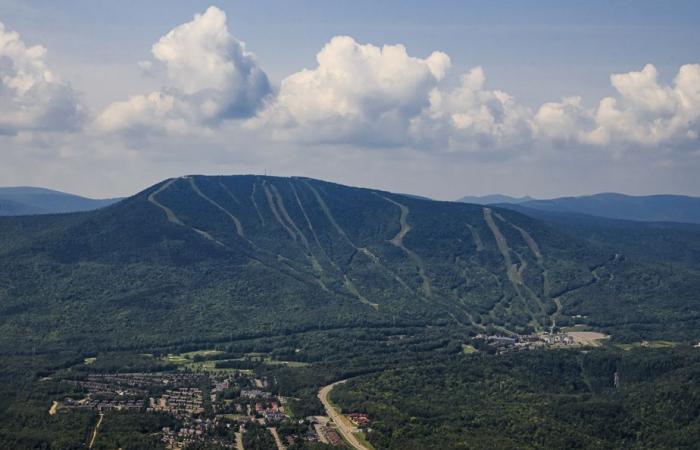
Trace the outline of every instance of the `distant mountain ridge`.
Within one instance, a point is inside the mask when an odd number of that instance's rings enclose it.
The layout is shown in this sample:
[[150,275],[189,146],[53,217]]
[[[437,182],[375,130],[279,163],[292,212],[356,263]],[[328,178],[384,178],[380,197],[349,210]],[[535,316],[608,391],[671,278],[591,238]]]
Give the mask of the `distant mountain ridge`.
[[0,187],[0,216],[31,215],[65,213],[94,210],[118,202],[121,198],[105,199],[94,199],[44,188],[23,186],[21,187]]
[[459,199],[456,201],[463,203],[469,203],[482,205],[495,204],[519,204],[533,200],[533,198],[528,196],[520,197],[515,197],[499,194],[491,194],[493,195],[477,196],[466,196]]
[[[486,204],[498,205],[508,208],[516,203],[519,207],[551,212],[583,214],[614,219],[651,222],[667,222],[700,223],[700,198],[680,195],[663,195],[633,196],[616,193],[602,193],[587,196],[573,197],[565,197],[550,199],[532,199],[520,201],[511,197],[496,195],[481,197],[463,197],[473,203],[477,203],[472,199],[490,199]],[[527,212],[522,209],[517,209],[522,212]]]

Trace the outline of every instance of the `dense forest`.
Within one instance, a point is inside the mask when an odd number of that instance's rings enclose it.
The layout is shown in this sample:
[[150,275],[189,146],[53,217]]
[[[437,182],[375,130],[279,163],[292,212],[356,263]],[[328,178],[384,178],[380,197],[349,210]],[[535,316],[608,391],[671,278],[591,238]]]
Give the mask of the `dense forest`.
[[406,366],[354,379],[332,391],[333,399],[345,410],[366,412],[372,420],[370,442],[378,449],[419,449],[430,448],[509,449],[516,448],[549,449],[579,448],[584,449],[665,449],[696,448],[700,430],[700,352],[693,347],[661,350],[641,349],[626,351],[612,349],[583,352],[579,350],[539,351],[496,356],[484,355],[465,356],[430,365]]
[[[519,213],[465,204],[431,201],[306,179],[242,176],[238,177],[190,177],[168,180],[117,204],[94,212],[61,215],[0,218],[0,341],[3,349],[23,353],[149,348],[157,345],[268,336],[313,329],[398,325],[439,326],[448,323],[481,331],[492,325],[520,333],[545,330],[553,324],[583,323],[601,328],[620,339],[696,339],[700,310],[696,293],[700,285],[697,266],[682,261],[696,259],[689,254],[676,264],[648,260],[609,241],[595,243]],[[688,248],[697,248],[697,233],[689,241]]]
[[[664,449],[693,447],[700,432],[700,353],[697,348],[680,345],[657,348],[613,344],[591,349],[549,349],[493,355],[486,352],[464,354],[456,336],[444,342],[434,335],[420,333],[399,338],[395,329],[351,333],[317,332],[287,337],[254,339],[230,344],[230,351],[256,350],[255,355],[288,347],[303,348],[308,366],[267,365],[251,359],[247,364],[259,376],[273,381],[271,391],[290,397],[290,412],[296,419],[324,413],[316,394],[321,386],[343,378],[350,381],[333,389],[332,399],[343,411],[368,413],[371,430],[366,436],[376,449],[467,448],[610,448]],[[82,448],[99,417],[93,412],[46,414],[52,400],[71,394],[70,386],[58,381],[65,375],[77,376],[111,369],[115,364],[126,363],[127,371],[174,370],[157,364],[158,359],[124,353],[100,353],[93,364],[78,363],[52,372],[50,380],[34,379],[15,392],[0,417],[0,445],[4,448]],[[163,448],[153,434],[173,421],[164,415],[114,412],[106,415],[94,448]],[[246,433],[246,448],[269,448],[270,434],[252,425]],[[321,447],[298,445],[299,449]],[[407,339],[405,346],[396,340]],[[6,380],[5,388],[14,381]]]
[[[460,404],[500,399],[496,385],[516,398],[505,420],[514,420],[516,403],[526,402],[524,414],[550,426],[537,443],[550,443],[570,426],[547,415],[564,407],[555,400],[591,397],[580,405],[594,411],[603,400],[593,379],[604,375],[583,369],[597,357],[636,361],[657,354],[645,348],[625,354],[618,347],[587,353],[568,352],[462,356],[464,347],[481,334],[530,335],[577,325],[609,334],[612,346],[666,340],[683,347],[700,339],[700,277],[697,257],[700,235],[693,227],[664,225],[662,233],[635,225],[555,221],[503,209],[429,200],[301,178],[193,176],[167,180],[107,208],[83,213],[0,219],[0,448],[68,448],[85,442],[97,419],[94,413],[47,415],[52,399],[73,394],[59,379],[89,373],[178,371],[163,355],[210,349],[220,352],[210,362],[212,368],[250,370],[271,381],[275,392],[291,397],[290,408],[298,418],[321,413],[322,406],[316,397],[319,387],[347,377],[357,380],[337,392],[338,401],[358,409],[389,408],[371,438],[378,448],[400,448],[398,442],[418,446],[439,430],[456,447],[468,437],[478,443],[498,422],[491,411],[476,422],[474,433],[464,436],[454,431],[471,413],[458,407],[459,418],[443,410],[447,396],[426,415],[410,404],[405,437],[392,434],[407,417],[372,399],[362,380],[375,380],[383,390],[382,380],[434,380],[414,395],[416,401],[451,392]],[[150,436],[166,418],[112,417],[95,445],[100,448],[161,445]],[[536,403],[526,396],[538,384],[518,377],[538,366],[567,371],[567,390],[538,393]],[[619,430],[645,433],[647,416],[635,416],[642,424],[604,421],[617,428],[600,440],[602,445],[639,442]],[[482,397],[438,374],[469,380],[502,370],[504,379],[486,388]],[[681,363],[675,376],[695,369],[692,350],[659,353],[659,365]],[[693,424],[666,421],[668,431],[679,444]],[[615,408],[651,408],[660,398],[645,406],[632,397],[618,398]],[[510,439],[524,439],[528,430],[514,429]],[[666,381],[662,377],[647,381],[660,390]],[[615,396],[633,387],[622,383]],[[593,436],[582,430],[576,439]]]

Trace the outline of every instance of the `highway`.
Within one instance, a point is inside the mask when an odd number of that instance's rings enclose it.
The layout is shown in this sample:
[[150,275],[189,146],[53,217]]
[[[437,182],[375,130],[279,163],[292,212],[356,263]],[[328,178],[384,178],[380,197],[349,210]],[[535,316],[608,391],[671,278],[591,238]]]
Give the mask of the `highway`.
[[326,413],[337,426],[337,430],[350,445],[356,450],[370,450],[369,448],[359,442],[353,433],[358,433],[359,431],[356,427],[349,425],[349,420],[344,417],[333,407],[328,398],[329,394],[335,386],[347,382],[347,380],[341,380],[321,388],[318,394],[318,397],[324,406]]

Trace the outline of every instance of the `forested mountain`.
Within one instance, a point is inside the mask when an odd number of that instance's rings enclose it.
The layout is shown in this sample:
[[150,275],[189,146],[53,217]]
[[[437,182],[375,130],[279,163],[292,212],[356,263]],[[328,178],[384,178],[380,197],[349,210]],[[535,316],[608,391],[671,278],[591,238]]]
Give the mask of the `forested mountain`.
[[[429,201],[373,190],[347,187],[310,179],[248,176],[220,177],[191,176],[167,180],[115,205],[92,212],[63,215],[5,218],[0,221],[0,335],[4,349],[52,348],[71,343],[89,349],[275,333],[319,327],[376,326],[384,324],[457,325],[476,331],[495,326],[506,332],[529,332],[578,321],[624,336],[629,333],[648,337],[698,335],[695,325],[700,318],[699,279],[693,267],[665,265],[631,257],[610,245],[596,245],[517,212],[458,203]],[[670,330],[665,323],[678,323]]]
[[578,237],[594,245],[599,245],[615,248],[624,253],[652,263],[656,262],[700,268],[700,224],[672,222],[653,222],[613,219],[583,214],[532,209],[519,205],[508,205],[507,208],[520,212],[539,220],[561,231]]
[[94,210],[115,203],[121,199],[93,199],[48,189],[33,187],[0,187],[0,216],[30,215],[63,213]]
[[518,198],[496,195],[481,197],[465,197],[457,201],[470,203],[500,205],[509,208],[513,205],[540,211],[583,214],[615,219],[638,221],[700,223],[700,198],[678,195],[666,195],[632,196],[615,193],[602,193],[588,196],[572,197],[565,197],[543,200],[524,197]]
[[[549,435],[539,437],[537,427],[512,425],[500,448],[538,441],[537,449],[563,441],[576,420],[588,420],[606,409],[632,408],[638,415],[650,409],[638,396],[647,387],[636,383],[631,397],[602,398],[594,388],[594,376],[608,381],[619,358],[589,367],[557,349],[528,352],[502,361],[487,347],[472,356],[462,352],[482,333],[506,336],[545,332],[576,324],[611,334],[610,345],[638,347],[641,341],[663,339],[686,345],[700,339],[700,277],[697,254],[700,233],[694,225],[643,224],[622,221],[557,219],[549,212],[538,218],[498,207],[431,200],[303,178],[250,176],[191,176],[168,179],[118,203],[90,212],[0,218],[0,407],[0,445],[9,448],[80,448],[97,426],[96,412],[47,414],[51,401],[78,394],[70,381],[90,373],[189,370],[163,355],[207,349],[218,349],[208,367],[234,371],[243,367],[270,381],[272,390],[295,399],[291,407],[300,418],[323,413],[317,395],[319,387],[345,377],[362,377],[338,392],[338,402],[374,413],[399,406],[406,410],[375,417],[378,432],[369,438],[377,448],[418,448],[439,438],[444,448],[459,448],[466,438],[477,448],[488,448],[489,434],[503,423],[494,413],[508,407],[507,421],[521,421],[520,404],[529,404],[527,423],[546,423]],[[144,413],[109,415],[99,448],[130,448],[145,440],[160,448],[154,433],[161,431],[161,418]],[[604,448],[615,448],[639,438],[624,433],[632,429],[642,437],[659,429],[616,417],[612,431],[583,430],[572,442],[584,442],[593,435]],[[695,358],[682,353],[695,351],[688,345],[680,354],[662,357],[658,367],[679,367],[667,398],[684,398],[683,367],[696,367]],[[432,388],[445,390],[439,397],[493,405],[467,417],[428,397]],[[394,377],[423,386],[410,401],[410,389],[390,397]],[[675,417],[666,428],[677,442],[684,443],[688,422]],[[549,414],[564,393],[581,405]],[[531,367],[540,367],[542,374],[524,384],[518,380]],[[459,380],[482,379],[484,390],[474,390]],[[563,367],[559,385],[540,382]],[[269,358],[295,362],[298,367],[265,363]],[[480,422],[482,431],[460,432]],[[445,378],[436,377],[434,367],[444,367]],[[491,395],[505,385],[509,395]],[[662,374],[651,382],[664,383]]]

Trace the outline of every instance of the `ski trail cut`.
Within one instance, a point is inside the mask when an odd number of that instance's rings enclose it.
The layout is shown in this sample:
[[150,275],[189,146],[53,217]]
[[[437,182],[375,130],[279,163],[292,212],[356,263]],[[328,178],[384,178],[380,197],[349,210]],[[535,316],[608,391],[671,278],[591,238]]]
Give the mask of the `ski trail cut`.
[[345,285],[349,292],[356,296],[362,303],[366,304],[371,307],[376,311],[380,310],[379,309],[379,304],[370,302],[369,300],[360,294],[360,293],[352,282],[346,274],[344,276]]
[[475,227],[470,224],[466,224],[470,231],[476,247],[476,251],[479,252],[484,250],[484,245],[482,240],[478,233],[478,231]]
[[511,223],[511,226],[518,230],[522,236],[528,246],[530,250],[536,258],[539,265],[542,265],[543,261],[543,257],[539,247],[537,243],[527,231],[520,227],[516,225]]
[[484,208],[484,218],[492,233],[496,241],[498,248],[504,259],[506,265],[508,278],[515,285],[521,285],[522,281],[517,270],[517,265],[513,263],[507,242],[493,219],[492,210],[489,208]]
[[[522,300],[523,304],[530,315],[537,328],[542,328],[534,313],[531,309],[522,291],[523,283],[522,277],[517,265],[513,263],[510,253],[510,249],[504,236],[493,219],[494,214],[490,208],[483,208],[484,218],[496,241],[498,248],[504,259],[507,271],[507,276],[517,295]],[[501,216],[499,219],[504,220]]]
[[185,226],[183,222],[179,220],[172,210],[160,203],[156,200],[156,196],[164,191],[170,187],[177,179],[171,179],[164,184],[158,189],[152,193],[148,197],[148,201],[155,205],[159,208],[164,211],[168,220],[169,221],[178,225]]
[[234,223],[236,228],[237,233],[240,237],[245,239],[244,231],[241,223],[239,219],[227,210],[222,206],[203,193],[196,183],[195,179],[193,177],[189,179],[191,186],[195,193],[196,193],[205,200],[228,216]]
[[297,237],[293,230],[286,224],[283,221],[279,213],[275,204],[275,200],[271,191],[268,187],[266,183],[264,183],[263,186],[265,192],[269,207],[277,221],[286,231],[292,239],[296,241]]
[[324,213],[327,218],[336,230],[353,248],[358,249],[355,245],[345,232],[336,221],[327,205],[316,189],[310,184],[306,180],[304,182],[310,190],[311,190]]
[[297,191],[293,183],[289,182],[289,184],[294,194],[298,205],[306,221],[308,227],[316,244],[324,255],[329,261],[331,264],[335,265],[333,261],[331,261],[322,246],[309,217],[301,201]]
[[[291,217],[286,208],[283,199],[275,185],[270,184],[270,189],[277,204],[277,207],[281,213],[281,217],[289,224],[296,235],[298,235],[306,251],[306,256],[312,267],[317,273],[320,278],[324,272],[323,268],[313,253],[309,242],[304,234]],[[319,282],[326,291],[327,289],[323,281],[319,279]]]
[[321,244],[317,234],[305,209],[301,201],[297,191],[293,183],[289,182],[289,184],[295,196],[298,205],[306,221],[308,227],[317,246],[320,250],[322,254],[325,258],[331,265],[334,268],[340,272],[340,270],[333,260],[330,258]]
[[309,243],[306,237],[290,216],[285,206],[283,199],[278,190],[274,185],[270,184],[270,188],[277,203],[277,207],[281,213],[281,217],[286,221],[296,235],[298,235],[305,247],[309,253],[311,252]]
[[420,257],[414,252],[406,247],[403,243],[403,239],[407,235],[411,228],[407,221],[407,218],[410,211],[406,206],[391,199],[375,193],[377,195],[388,202],[393,204],[400,209],[400,231],[389,241],[395,246],[403,250],[416,265],[418,269],[419,275],[422,281],[422,289],[424,294],[428,298],[432,296],[432,289],[430,280],[427,275],[424,263]]
[[[556,305],[556,310],[552,315],[552,326],[551,330],[553,333],[553,329],[556,324],[556,317],[564,316],[563,311],[563,306],[561,302],[562,298],[567,295],[578,290],[583,289],[600,282],[601,280],[598,270],[602,269],[609,263],[617,262],[621,255],[616,252],[613,257],[590,269],[593,277],[592,281],[576,287],[560,292],[558,296],[553,299],[553,300]],[[608,281],[612,280],[611,277]]]
[[556,319],[562,315],[562,311],[563,307],[562,306],[560,297],[557,297],[553,299],[553,300],[556,306],[556,311],[552,314],[551,319],[551,323],[550,334],[554,334],[554,329],[556,326]]
[[265,220],[262,214],[255,198],[257,182],[255,181],[254,180],[251,195],[250,197],[254,207],[261,222],[264,227],[266,224]]
[[[543,283],[543,293],[546,298],[548,295],[548,275],[547,271],[544,267],[544,260],[540,249],[537,243],[527,231],[516,224],[508,223],[521,234],[529,249],[536,259],[537,264],[542,271]],[[539,306],[542,313],[543,317],[549,317],[550,321],[554,323],[556,313],[547,314],[543,299],[533,291],[530,287],[523,283],[523,285],[530,297],[534,299]],[[516,253],[521,261],[521,266],[519,270],[519,275],[522,281],[523,274],[527,265],[526,261],[520,256],[522,255]]]
[[[359,251],[358,247],[353,242],[336,221],[327,205],[319,193],[311,184],[304,180],[304,183],[314,195],[325,216],[337,231],[348,243],[355,251]],[[370,305],[377,311],[380,306],[376,303],[372,303],[359,293],[357,289],[351,282],[346,273],[344,273],[345,285],[346,289],[353,295],[357,297],[360,302]],[[379,263],[378,263],[380,268],[390,271]],[[366,255],[368,253],[361,252]]]
[[148,198],[149,202],[155,205],[164,211],[169,222],[171,222],[189,229],[203,237],[214,242],[223,247],[228,248],[226,245],[216,239],[207,232],[187,225],[177,217],[171,209],[160,203],[156,200],[156,196],[164,191],[172,185],[178,179],[171,179],[157,190],[149,195]]
[[527,262],[519,253],[514,251],[514,252],[518,258],[520,264],[516,264],[517,268],[517,274],[521,284],[524,286],[525,284],[523,281],[523,277],[524,273],[527,268]]
[[224,184],[221,182],[219,182],[220,187],[225,190],[230,197],[239,205],[241,205],[241,203],[238,199],[236,195]]
[[363,248],[358,248],[359,251],[367,256],[373,263],[379,267],[384,269],[389,275],[405,289],[409,292],[413,293],[414,292],[406,283],[402,278],[395,274],[392,270],[385,266],[383,264],[379,258],[375,254],[365,247],[361,247]]
[[[232,249],[228,246],[212,237],[209,233],[187,225],[183,222],[168,208],[157,201],[155,196],[164,191],[174,183],[178,179],[171,179],[148,197],[149,201],[164,211],[169,221],[183,227],[191,230],[203,237],[214,242],[220,246],[230,250]],[[271,270],[277,272],[294,279],[304,284],[309,284],[309,282],[300,276],[301,272],[291,264],[287,263],[288,270],[283,270],[266,261],[264,251],[262,255],[256,255],[243,248],[238,249],[251,260],[261,264]],[[257,248],[251,241],[247,240],[254,248]]]
[[326,203],[320,194],[311,184],[304,180],[303,181],[304,183],[313,194],[322,211],[328,220],[339,234],[343,237],[352,248],[366,256],[373,263],[401,285],[407,292],[414,294],[418,293],[410,287],[401,277],[381,262],[381,260],[368,249],[364,247],[363,248],[357,247],[335,219]]

